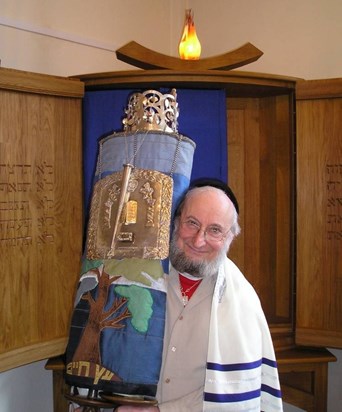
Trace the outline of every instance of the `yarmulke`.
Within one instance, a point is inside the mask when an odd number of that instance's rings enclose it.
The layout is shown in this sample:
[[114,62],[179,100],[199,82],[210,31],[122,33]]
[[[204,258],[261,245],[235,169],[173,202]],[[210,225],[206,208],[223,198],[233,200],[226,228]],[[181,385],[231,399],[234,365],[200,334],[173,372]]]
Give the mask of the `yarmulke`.
[[219,179],[215,178],[199,178],[191,182],[189,189],[190,190],[196,187],[200,187],[209,186],[214,187],[221,190],[226,194],[233,204],[235,208],[237,213],[239,214],[239,207],[238,202],[233,192],[229,186],[226,183]]

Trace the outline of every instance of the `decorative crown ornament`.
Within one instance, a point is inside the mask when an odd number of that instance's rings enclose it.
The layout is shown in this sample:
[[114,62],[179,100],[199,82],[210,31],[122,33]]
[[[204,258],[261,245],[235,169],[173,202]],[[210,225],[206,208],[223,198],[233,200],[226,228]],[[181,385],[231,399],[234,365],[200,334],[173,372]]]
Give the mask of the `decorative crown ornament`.
[[178,132],[178,120],[179,113],[178,104],[176,100],[176,89],[172,89],[171,93],[163,94],[155,90],[148,90],[141,93],[135,93],[129,98],[127,109],[124,111],[127,117],[123,119],[124,132],[131,132],[151,130],[155,130],[165,132],[174,133]]

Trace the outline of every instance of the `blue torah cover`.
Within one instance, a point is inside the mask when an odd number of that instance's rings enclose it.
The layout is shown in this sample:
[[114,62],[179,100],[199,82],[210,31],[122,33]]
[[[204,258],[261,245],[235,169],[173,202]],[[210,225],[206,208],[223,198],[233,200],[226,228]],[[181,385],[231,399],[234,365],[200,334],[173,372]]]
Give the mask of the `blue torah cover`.
[[[87,259],[87,247],[85,249],[66,353],[66,382],[73,386],[123,394],[155,396],[161,364],[165,318],[166,295],[163,277],[168,271],[168,259],[143,259],[135,258],[113,259]],[[139,135],[112,131],[121,129],[124,108],[132,90],[107,90],[87,93],[84,100],[84,145],[85,217],[87,222],[93,191],[96,183],[122,170],[123,163],[133,163],[136,168],[159,171],[173,178],[172,214],[179,200],[188,186],[191,178],[206,176],[227,180],[227,145],[225,95],[223,90],[176,90],[180,109],[179,129],[189,136],[194,136],[195,143],[190,139],[178,134],[150,131]]]
[[[167,259],[146,259],[134,257],[119,259],[88,259],[86,249],[71,325],[69,341],[66,356],[66,380],[69,385],[130,395],[142,395],[155,396],[161,364],[165,318],[166,289],[164,283],[164,275],[168,269]],[[189,185],[195,146],[194,142],[186,137],[178,134],[146,131],[142,133],[116,133],[101,139],[96,171],[94,179],[95,184],[121,171],[124,163],[129,163],[139,170],[156,171],[171,176],[173,183],[171,213],[180,198]]]

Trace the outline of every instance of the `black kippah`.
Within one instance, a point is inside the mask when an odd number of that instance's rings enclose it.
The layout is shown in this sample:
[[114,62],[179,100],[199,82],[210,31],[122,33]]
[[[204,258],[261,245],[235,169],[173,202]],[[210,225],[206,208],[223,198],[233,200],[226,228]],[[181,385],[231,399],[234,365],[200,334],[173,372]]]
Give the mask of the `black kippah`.
[[239,214],[239,207],[238,202],[234,194],[228,185],[224,182],[218,179],[214,178],[199,178],[191,182],[189,189],[190,190],[196,187],[199,187],[210,186],[221,190],[226,194],[233,204],[236,210],[237,214]]

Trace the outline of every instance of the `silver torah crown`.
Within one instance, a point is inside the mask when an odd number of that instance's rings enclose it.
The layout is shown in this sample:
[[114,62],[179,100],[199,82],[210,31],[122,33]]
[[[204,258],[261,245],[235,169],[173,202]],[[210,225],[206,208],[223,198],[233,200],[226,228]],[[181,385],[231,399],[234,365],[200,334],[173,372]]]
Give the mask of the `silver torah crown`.
[[127,109],[124,111],[127,117],[123,119],[124,131],[129,132],[152,130],[174,133],[178,133],[178,121],[177,121],[179,114],[178,104],[176,100],[176,89],[172,89],[171,93],[163,94],[155,90],[148,90],[141,93],[135,93],[129,98]]

